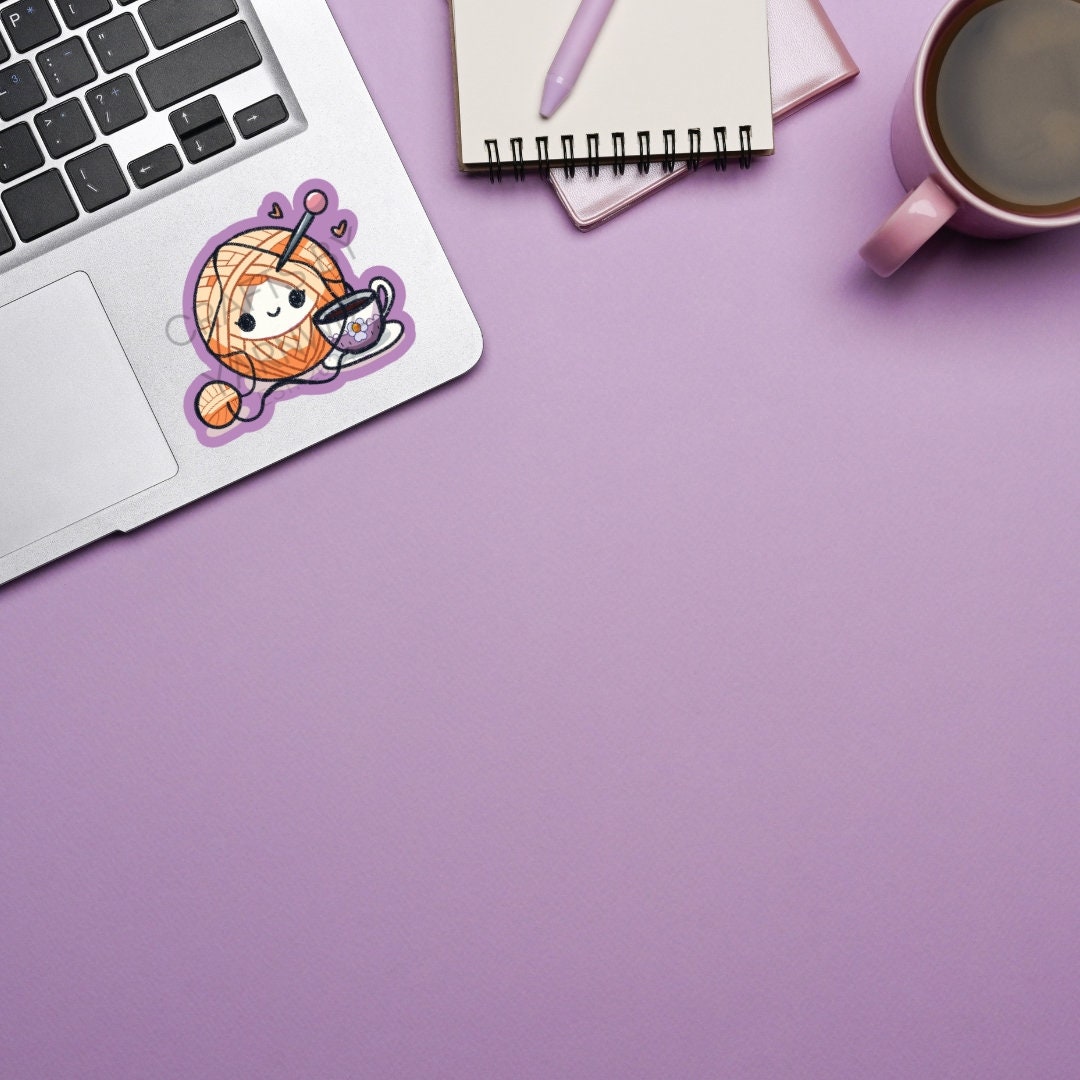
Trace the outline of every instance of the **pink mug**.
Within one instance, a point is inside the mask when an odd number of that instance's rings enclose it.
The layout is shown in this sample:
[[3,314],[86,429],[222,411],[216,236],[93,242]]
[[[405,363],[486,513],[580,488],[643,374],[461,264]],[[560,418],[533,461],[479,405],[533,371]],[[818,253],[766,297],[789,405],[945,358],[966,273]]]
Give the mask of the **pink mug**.
[[985,0],[951,0],[936,18],[926,36],[894,110],[891,133],[892,155],[897,172],[909,196],[859,251],[873,271],[884,277],[890,276],[946,224],[960,232],[979,237],[1007,238],[1080,224],[1080,211],[1050,215],[1031,215],[1003,209],[988,202],[968,188],[950,169],[933,142],[927,118],[926,100],[929,62],[938,42],[969,7]]

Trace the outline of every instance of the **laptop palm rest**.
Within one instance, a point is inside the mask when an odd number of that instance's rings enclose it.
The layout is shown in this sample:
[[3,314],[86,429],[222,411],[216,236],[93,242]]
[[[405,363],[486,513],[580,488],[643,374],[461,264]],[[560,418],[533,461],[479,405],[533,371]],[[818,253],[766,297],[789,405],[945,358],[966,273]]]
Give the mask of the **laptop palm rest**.
[[0,557],[112,506],[175,475],[178,467],[87,274],[77,272],[0,308]]

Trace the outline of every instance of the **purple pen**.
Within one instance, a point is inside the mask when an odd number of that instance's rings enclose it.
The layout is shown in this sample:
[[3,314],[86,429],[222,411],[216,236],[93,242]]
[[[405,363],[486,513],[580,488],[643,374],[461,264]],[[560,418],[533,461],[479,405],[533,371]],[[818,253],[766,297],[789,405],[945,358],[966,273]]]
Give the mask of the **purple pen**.
[[582,0],[546,76],[540,109],[541,118],[550,118],[570,93],[580,74],[613,5],[614,0]]

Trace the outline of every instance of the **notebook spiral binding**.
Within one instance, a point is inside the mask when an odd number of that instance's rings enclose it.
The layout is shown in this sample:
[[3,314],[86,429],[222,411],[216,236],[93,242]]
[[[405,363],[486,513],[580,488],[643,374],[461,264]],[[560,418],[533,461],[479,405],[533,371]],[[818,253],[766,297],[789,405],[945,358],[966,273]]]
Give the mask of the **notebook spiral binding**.
[[[666,128],[663,132],[663,147],[659,162],[654,160],[650,131],[637,131],[637,155],[627,158],[625,132],[612,132],[611,137],[612,151],[608,161],[619,176],[624,175],[628,160],[643,174],[648,174],[652,165],[657,163],[664,172],[672,172],[680,156],[676,149],[676,130]],[[524,181],[529,166],[533,166],[546,177],[553,167],[562,169],[567,178],[575,177],[580,159],[575,152],[575,136],[561,135],[562,164],[552,166],[548,136],[536,137],[536,162],[526,162],[523,138],[511,138],[509,163],[515,181]],[[730,154],[727,126],[715,126],[712,131],[713,148],[708,151],[718,172],[727,170]],[[599,133],[591,133],[586,136],[585,168],[589,177],[597,177],[604,160],[601,154]],[[502,182],[504,163],[497,139],[485,139],[485,145],[490,183]],[[688,129],[688,151],[684,156],[691,171],[698,171],[704,159],[701,128]],[[741,169],[750,169],[753,155],[751,125],[741,125],[738,129],[738,164]]]

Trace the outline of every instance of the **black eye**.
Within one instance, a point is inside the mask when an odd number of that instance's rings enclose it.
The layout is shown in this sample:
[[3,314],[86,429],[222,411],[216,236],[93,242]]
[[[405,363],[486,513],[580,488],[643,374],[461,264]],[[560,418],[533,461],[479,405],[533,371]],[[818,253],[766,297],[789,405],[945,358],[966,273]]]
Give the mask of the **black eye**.
[[243,313],[237,321],[238,326],[244,333],[249,333],[255,329],[256,323],[254,316],[249,313]]
[[296,309],[303,307],[306,301],[306,292],[298,288],[292,290],[289,295],[289,302],[292,307]]

